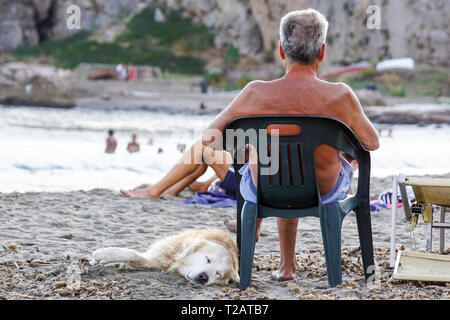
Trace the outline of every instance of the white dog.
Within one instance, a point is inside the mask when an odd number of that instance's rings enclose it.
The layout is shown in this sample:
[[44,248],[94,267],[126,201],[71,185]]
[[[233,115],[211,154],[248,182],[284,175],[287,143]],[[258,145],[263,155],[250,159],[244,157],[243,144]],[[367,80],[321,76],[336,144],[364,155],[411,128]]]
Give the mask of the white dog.
[[180,274],[193,283],[208,285],[214,283],[224,285],[234,281],[239,282],[237,247],[231,236],[222,231],[213,229],[194,229],[177,234],[156,242],[144,253],[140,253],[131,249],[110,247],[99,249],[93,252],[93,259],[92,264],[98,262],[102,264],[125,263],[134,268],[142,268],[157,269]]

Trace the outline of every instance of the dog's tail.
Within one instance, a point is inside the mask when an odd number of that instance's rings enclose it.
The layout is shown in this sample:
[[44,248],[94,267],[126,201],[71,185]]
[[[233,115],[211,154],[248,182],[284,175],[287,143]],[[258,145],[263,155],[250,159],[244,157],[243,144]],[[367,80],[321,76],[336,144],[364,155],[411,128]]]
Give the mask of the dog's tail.
[[110,264],[121,263],[125,263],[134,268],[152,268],[153,266],[150,260],[146,259],[143,255],[136,251],[131,249],[114,247],[100,248],[92,253],[93,259],[92,263]]

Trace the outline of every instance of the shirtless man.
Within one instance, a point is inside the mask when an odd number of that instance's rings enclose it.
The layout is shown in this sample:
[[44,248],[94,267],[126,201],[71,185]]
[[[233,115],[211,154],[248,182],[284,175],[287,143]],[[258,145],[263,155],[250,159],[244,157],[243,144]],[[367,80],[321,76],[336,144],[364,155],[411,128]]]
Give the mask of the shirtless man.
[[117,145],[117,141],[116,140],[113,136],[114,132],[113,130],[108,130],[108,137],[106,141],[106,146],[105,153],[114,153],[116,149]]
[[[223,130],[228,122],[237,117],[253,115],[310,115],[327,116],[340,120],[349,126],[368,150],[376,150],[379,146],[379,139],[377,131],[365,115],[357,98],[351,88],[342,83],[332,83],[320,80],[317,76],[318,67],[324,59],[326,47],[325,41],[328,25],[326,18],[315,9],[290,12],[281,19],[280,30],[280,44],[279,51],[285,70],[285,75],[279,79],[271,81],[253,81],[248,84],[224,111],[219,114],[209,127],[209,129]],[[341,167],[348,167],[345,161],[341,159],[339,151],[327,145],[322,145],[315,150],[315,166],[320,194],[325,195],[334,190],[341,172]],[[297,231],[298,219],[286,218],[277,218],[281,256],[278,271],[273,275],[279,280],[288,280],[293,278],[295,274],[295,247]],[[213,141],[204,134],[203,144],[208,145]],[[257,184],[253,169],[252,181]],[[241,193],[243,189],[241,180]]]
[[138,144],[136,140],[138,135],[134,134],[132,136],[132,140],[129,144],[128,142],[127,150],[129,153],[133,153],[138,152],[140,151],[140,147],[139,142]]
[[[379,139],[377,131],[365,115],[357,98],[351,89],[343,83],[331,83],[318,79],[317,72],[320,64],[324,58],[326,46],[325,42],[328,25],[326,18],[314,9],[290,12],[282,18],[280,28],[280,56],[284,64],[285,74],[282,78],[271,81],[252,81],[242,90],[225,110],[218,115],[208,128],[222,131],[228,122],[237,117],[252,115],[310,115],[327,116],[340,120],[349,126],[368,150],[376,150],[379,146]],[[349,166],[341,157],[339,151],[329,146],[323,145],[315,150],[315,167],[320,193],[331,198],[335,196],[334,192],[337,186],[341,195],[349,190],[343,191],[339,179],[341,171]],[[294,218],[277,218],[281,256],[278,271],[273,275],[279,280],[288,280],[295,277],[295,248],[298,220]],[[166,181],[162,180],[155,187],[145,191],[156,191],[166,190],[175,181],[181,181],[188,170],[197,170],[194,165],[179,162],[169,173]],[[207,146],[213,142],[207,130],[203,138],[203,147],[188,151],[192,160],[202,158]],[[254,167],[247,166],[248,170],[243,175],[253,172],[250,181],[257,185]],[[252,193],[242,196],[248,201],[252,201]],[[128,192],[122,191],[129,196],[143,196]],[[261,222],[258,220],[258,231]],[[243,188],[241,179],[241,194]],[[250,159],[252,151],[250,147]]]

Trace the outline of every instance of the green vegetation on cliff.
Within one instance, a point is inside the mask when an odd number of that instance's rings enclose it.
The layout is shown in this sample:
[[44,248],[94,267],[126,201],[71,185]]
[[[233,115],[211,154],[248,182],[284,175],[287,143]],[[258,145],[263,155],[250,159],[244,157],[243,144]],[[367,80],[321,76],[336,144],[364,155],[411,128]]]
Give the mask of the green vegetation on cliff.
[[128,23],[126,31],[115,40],[121,43],[127,42],[141,44],[146,41],[157,42],[153,44],[167,48],[180,43],[183,43],[188,51],[203,50],[212,47],[214,43],[214,38],[210,30],[205,25],[194,25],[189,18],[183,17],[182,10],[176,10],[172,9],[164,11],[165,15],[165,22],[158,22],[154,20],[156,8],[148,7],[138,14]]
[[121,62],[155,66],[159,66],[163,71],[186,74],[204,74],[205,60],[195,56],[196,51],[208,49],[213,46],[214,39],[211,32],[207,27],[194,25],[190,19],[183,17],[181,10],[159,8],[165,15],[165,22],[157,22],[154,18],[156,8],[148,7],[129,20],[125,32],[117,37],[113,42],[105,42],[101,43],[92,39],[92,31],[82,31],[64,39],[56,40],[48,40],[36,46],[26,47],[20,49],[15,52],[16,56],[23,57],[50,56],[53,60],[54,65],[58,67],[73,69],[83,62],[88,63],[95,63],[116,64]]

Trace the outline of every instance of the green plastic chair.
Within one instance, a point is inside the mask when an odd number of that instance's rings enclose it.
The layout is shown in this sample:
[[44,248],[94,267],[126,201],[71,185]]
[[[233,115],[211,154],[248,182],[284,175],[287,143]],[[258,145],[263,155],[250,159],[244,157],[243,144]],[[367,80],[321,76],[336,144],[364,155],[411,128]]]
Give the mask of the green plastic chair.
[[[261,169],[270,165],[261,163],[261,157],[258,157],[258,169],[257,204],[244,201],[240,193],[240,174],[236,174],[237,196],[237,242],[240,254],[240,286],[243,290],[250,285],[255,243],[257,218],[275,217],[294,218],[313,216],[320,218],[320,222],[328,276],[329,285],[333,287],[342,283],[341,260],[341,228],[344,217],[352,210],[356,211],[357,224],[365,278],[369,280],[375,273],[369,199],[370,169],[370,155],[349,127],[337,120],[328,117],[308,116],[253,116],[237,118],[228,123],[223,133],[225,148],[234,155],[234,164],[236,172],[243,166],[237,162],[237,151],[249,142],[249,139],[227,138],[227,129],[235,130],[264,129],[271,124],[294,124],[302,128],[298,135],[279,135],[279,170],[271,176],[261,174]],[[321,199],[316,179],[313,155],[316,147],[321,144],[326,144],[344,152],[359,162],[359,176],[357,193],[341,201],[324,204]],[[267,144],[271,144],[272,137],[268,135]],[[259,136],[256,147],[259,155]]]

